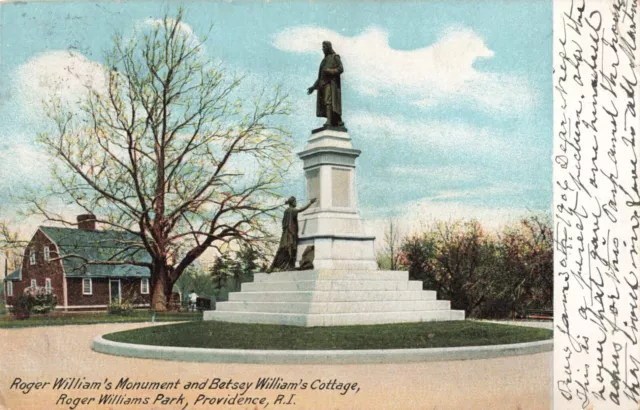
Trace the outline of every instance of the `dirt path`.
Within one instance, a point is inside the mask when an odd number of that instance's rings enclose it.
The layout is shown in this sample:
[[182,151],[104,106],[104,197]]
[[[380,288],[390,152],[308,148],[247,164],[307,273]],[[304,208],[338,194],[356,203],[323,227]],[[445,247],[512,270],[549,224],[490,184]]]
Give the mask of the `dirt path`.
[[[201,382],[208,379],[207,386],[216,378],[241,382],[256,382],[259,377],[282,378],[289,383],[337,380],[344,383],[357,383],[360,392],[342,395],[336,390],[265,390],[249,389],[243,397],[264,397],[271,403],[265,408],[300,410],[402,409],[545,410],[550,408],[552,353],[474,361],[440,362],[393,365],[256,365],[190,363],[126,358],[95,353],[90,348],[92,339],[100,334],[150,325],[149,324],[112,324],[14,329],[0,329],[0,406],[12,410],[35,409],[183,409],[188,401],[187,409],[214,409],[253,410],[264,409],[264,405],[245,404],[194,405],[199,394],[220,398],[231,398],[239,391],[215,389],[184,390],[186,382]],[[26,394],[9,387],[19,378],[26,382],[53,382],[56,377],[78,378],[101,383],[100,390],[53,390],[50,385]],[[181,382],[177,390],[105,390],[105,380],[114,384],[127,377],[132,381]],[[149,404],[110,405],[97,405],[97,398],[106,393],[127,395],[121,399],[149,397]],[[161,401],[153,402],[159,393],[177,397],[184,392],[184,402],[163,405]],[[96,398],[88,403],[63,405],[59,400],[63,393],[69,398]],[[295,394],[289,405],[273,403],[280,392],[285,403]]]

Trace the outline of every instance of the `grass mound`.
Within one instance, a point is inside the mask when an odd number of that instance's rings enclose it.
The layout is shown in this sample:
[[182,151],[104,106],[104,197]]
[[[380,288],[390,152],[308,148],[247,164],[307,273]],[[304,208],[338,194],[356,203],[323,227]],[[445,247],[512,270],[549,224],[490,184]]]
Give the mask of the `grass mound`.
[[292,350],[351,350],[421,348],[475,346],[520,343],[549,339],[553,337],[552,330],[469,321],[431,322],[381,325],[322,327],[313,327],[309,328],[290,326],[228,323],[224,322],[205,321],[153,327],[113,333],[105,335],[105,339],[117,342],[162,346],[233,349]]

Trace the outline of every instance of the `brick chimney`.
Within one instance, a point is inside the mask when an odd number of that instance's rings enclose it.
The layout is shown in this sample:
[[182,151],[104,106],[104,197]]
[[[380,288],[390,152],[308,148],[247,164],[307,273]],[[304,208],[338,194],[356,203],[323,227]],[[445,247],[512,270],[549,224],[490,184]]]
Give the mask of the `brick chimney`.
[[92,214],[84,214],[82,215],[78,215],[77,217],[78,229],[83,230],[95,230],[96,228],[96,216]]

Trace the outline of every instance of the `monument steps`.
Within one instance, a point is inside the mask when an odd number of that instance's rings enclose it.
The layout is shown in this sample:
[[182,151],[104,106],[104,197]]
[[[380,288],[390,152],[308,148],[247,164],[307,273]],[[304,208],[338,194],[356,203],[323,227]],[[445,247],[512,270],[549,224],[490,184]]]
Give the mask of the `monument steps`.
[[384,301],[405,301],[436,300],[436,295],[434,291],[415,291],[409,290],[401,291],[370,291],[366,290],[362,291],[352,290],[333,290],[331,291],[293,291],[235,292],[229,294],[229,301],[279,302],[329,302]]
[[273,313],[342,313],[391,312],[414,311],[446,310],[450,309],[450,302],[443,300],[435,300],[431,301],[385,301],[313,302],[308,303],[300,302],[255,302],[249,301],[231,302],[219,303],[218,311],[256,312]]
[[254,275],[254,282],[243,284],[240,292],[229,293],[229,301],[217,303],[215,311],[204,312],[204,319],[231,322],[273,324],[302,326],[329,326],[396,323],[453,320],[464,320],[464,311],[451,310],[449,301],[437,300],[435,291],[422,291],[422,282],[409,280],[407,271],[354,271],[321,270],[278,272],[270,274],[259,273]]
[[434,310],[432,311],[388,312],[344,313],[324,314],[271,313],[267,312],[208,311],[204,312],[204,320],[213,320],[227,322],[304,326],[308,327],[315,326],[371,325],[376,324],[405,323],[437,321],[464,320],[464,311],[452,310]]

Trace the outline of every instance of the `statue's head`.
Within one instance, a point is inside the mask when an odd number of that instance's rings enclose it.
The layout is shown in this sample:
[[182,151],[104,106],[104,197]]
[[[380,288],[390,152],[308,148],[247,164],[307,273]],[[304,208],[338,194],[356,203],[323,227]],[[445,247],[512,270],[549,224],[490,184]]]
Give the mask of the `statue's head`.
[[290,206],[295,207],[297,204],[296,198],[293,196],[286,201],[286,204]]
[[332,54],[334,53],[331,42],[327,41],[323,41],[322,46],[323,51],[325,55]]

